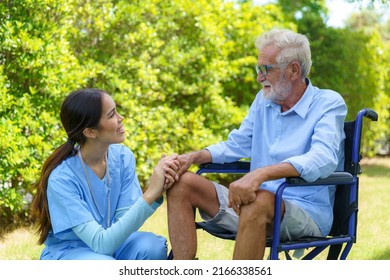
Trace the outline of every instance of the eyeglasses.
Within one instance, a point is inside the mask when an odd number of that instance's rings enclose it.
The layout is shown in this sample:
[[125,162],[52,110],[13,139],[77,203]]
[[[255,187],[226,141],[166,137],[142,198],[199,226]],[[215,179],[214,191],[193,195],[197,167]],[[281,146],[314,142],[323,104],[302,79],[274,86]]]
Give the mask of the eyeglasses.
[[269,70],[270,70],[274,68],[279,68],[289,64],[290,63],[280,63],[282,64],[265,65],[256,65],[255,68],[257,74],[259,74],[259,72],[264,76],[268,75]]

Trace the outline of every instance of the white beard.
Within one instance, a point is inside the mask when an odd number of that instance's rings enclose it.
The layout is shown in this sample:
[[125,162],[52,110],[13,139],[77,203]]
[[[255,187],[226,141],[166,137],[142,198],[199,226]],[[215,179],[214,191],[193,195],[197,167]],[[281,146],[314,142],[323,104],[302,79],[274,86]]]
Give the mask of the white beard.
[[263,93],[264,98],[268,99],[274,102],[281,101],[285,100],[290,94],[292,86],[292,84],[288,82],[285,75],[282,73],[278,82],[277,82],[273,85],[267,82],[263,83],[263,86],[267,85],[271,85],[270,91],[267,94],[264,90]]

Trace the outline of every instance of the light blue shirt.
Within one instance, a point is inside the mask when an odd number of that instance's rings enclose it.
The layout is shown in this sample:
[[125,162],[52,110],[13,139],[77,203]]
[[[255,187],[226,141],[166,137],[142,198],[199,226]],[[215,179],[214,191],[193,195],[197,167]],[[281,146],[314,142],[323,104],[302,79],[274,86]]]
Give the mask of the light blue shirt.
[[[343,129],[347,108],[343,99],[337,92],[317,88],[312,85],[309,79],[306,79],[307,88],[303,96],[295,106],[286,112],[281,112],[281,106],[265,98],[264,99],[262,89],[257,95],[239,129],[232,130],[226,141],[207,147],[211,154],[213,162],[218,163],[230,162],[245,158],[251,158],[251,170],[270,165],[286,162],[292,164],[305,180],[312,182],[319,178],[325,178],[336,170],[343,170],[344,158],[344,143],[345,135]],[[333,219],[333,206],[335,186],[300,187],[288,188],[284,191],[283,198],[296,204],[308,213],[318,225],[323,235],[327,235],[330,231]],[[275,193],[277,188],[285,179],[264,182],[260,187]]]

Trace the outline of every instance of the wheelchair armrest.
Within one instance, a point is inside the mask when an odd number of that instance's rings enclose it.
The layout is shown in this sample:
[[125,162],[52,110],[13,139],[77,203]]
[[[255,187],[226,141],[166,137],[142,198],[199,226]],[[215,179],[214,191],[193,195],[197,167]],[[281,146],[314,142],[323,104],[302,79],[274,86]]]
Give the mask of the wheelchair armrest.
[[302,178],[300,177],[294,177],[286,178],[286,182],[291,186],[292,185],[296,186],[317,185],[330,185],[347,184],[351,183],[355,180],[354,179],[353,175],[347,172],[335,172],[326,178],[322,178],[317,180],[313,182],[308,182]]
[[226,163],[205,163],[200,165],[197,174],[206,173],[237,173],[235,174],[245,173],[249,172],[250,168],[250,162],[248,161],[234,161],[236,162]]
[[[236,161],[229,163],[205,163],[200,165],[197,174],[208,173],[233,173],[235,174],[246,173],[250,171],[250,161]],[[326,178],[322,178],[317,180],[313,182],[308,182],[300,177],[292,177],[286,178],[286,182],[291,186],[322,185],[328,185],[345,184],[352,183],[354,179],[352,174],[345,172],[335,172]]]

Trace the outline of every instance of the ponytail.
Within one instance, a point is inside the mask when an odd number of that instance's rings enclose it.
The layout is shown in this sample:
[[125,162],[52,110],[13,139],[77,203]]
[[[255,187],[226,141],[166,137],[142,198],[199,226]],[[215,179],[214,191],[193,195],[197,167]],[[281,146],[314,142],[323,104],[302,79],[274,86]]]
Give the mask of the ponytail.
[[76,143],[73,141],[68,139],[68,141],[59,147],[48,157],[43,166],[40,177],[39,181],[33,186],[37,191],[35,196],[32,202],[32,215],[38,226],[37,233],[39,236],[38,244],[42,245],[46,239],[51,228],[51,224],[49,211],[48,207],[47,192],[48,179],[52,171],[68,157],[74,155],[75,151],[74,144]]

